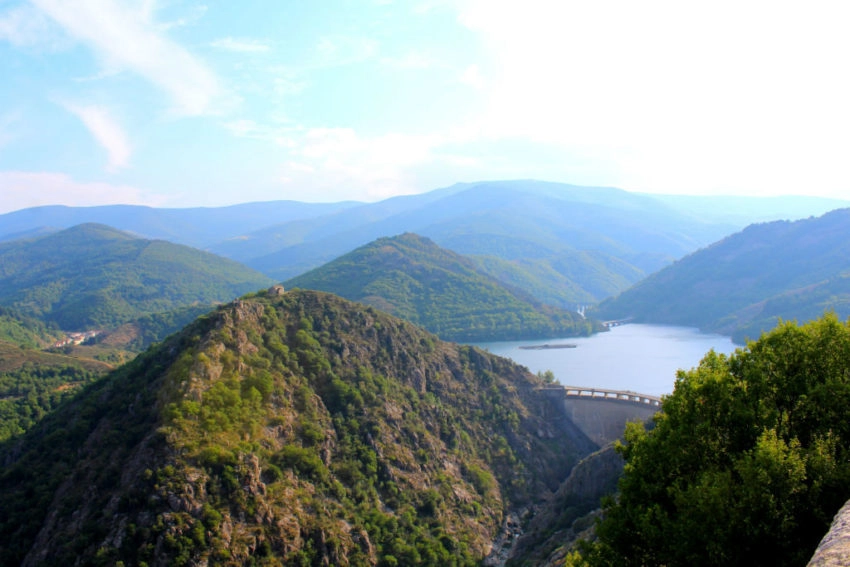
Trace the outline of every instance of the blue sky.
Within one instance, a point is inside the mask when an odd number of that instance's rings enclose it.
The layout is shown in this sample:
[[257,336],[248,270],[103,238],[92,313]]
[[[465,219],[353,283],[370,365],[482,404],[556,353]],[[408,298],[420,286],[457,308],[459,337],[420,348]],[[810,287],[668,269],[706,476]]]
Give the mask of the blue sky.
[[111,0],[0,0],[0,212],[46,204],[86,205],[124,203],[179,207],[283,199],[308,201],[373,200],[434,189],[460,181],[530,178],[662,193],[775,195],[802,194],[850,198],[850,82],[846,71],[850,40],[845,28],[847,7],[841,2],[664,2],[448,0],[277,0],[273,1]]

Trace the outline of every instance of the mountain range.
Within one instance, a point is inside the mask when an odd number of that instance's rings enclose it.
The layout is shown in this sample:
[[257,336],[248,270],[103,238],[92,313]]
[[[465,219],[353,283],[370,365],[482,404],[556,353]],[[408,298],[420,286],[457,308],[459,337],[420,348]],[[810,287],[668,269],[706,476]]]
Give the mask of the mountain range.
[[814,319],[830,309],[842,318],[850,317],[850,209],[839,209],[816,218],[755,224],[712,245],[683,258],[647,278],[623,293],[602,303],[597,312],[600,317],[620,318],[633,317],[635,321],[693,326],[730,335],[742,343],[746,338],[757,339],[761,332],[773,328],[779,319],[806,321]]
[[147,238],[157,238],[194,246],[237,260],[279,281],[304,273],[379,237],[415,232],[454,252],[475,256],[479,267],[503,282],[523,289],[539,300],[572,309],[579,303],[594,303],[623,290],[654,271],[753,222],[803,217],[850,205],[847,201],[812,198],[680,197],[637,194],[611,188],[578,186],[527,180],[459,184],[423,194],[391,198],[375,203],[310,204],[286,201],[204,209],[157,209],[145,207],[40,207],[0,215],[0,240],[63,228],[86,222],[98,222]]
[[[453,340],[472,340],[589,332],[592,322],[549,304],[571,306],[619,293],[589,312],[600,317],[696,326],[752,339],[781,318],[807,320],[829,309],[850,317],[850,208],[808,219],[759,222],[729,235],[757,201],[740,197],[738,211],[726,212],[711,198],[650,197],[620,191],[524,181],[462,184],[429,193],[368,204],[313,205],[289,202],[238,206],[242,218],[225,227],[230,210],[195,209],[181,228],[179,210],[96,208],[103,219],[137,224],[133,234],[101,224],[26,224],[26,211],[0,216],[0,233],[19,237],[0,243],[0,504],[0,565],[62,564],[461,565],[500,564],[509,554],[513,565],[563,565],[566,543],[592,525],[599,495],[611,490],[624,464],[611,447],[601,451],[564,413],[561,391],[521,367],[476,348],[445,342],[412,322]],[[83,351],[42,352],[60,330],[108,326],[91,349],[132,346],[132,361],[80,357]],[[277,275],[311,269],[276,286],[271,277],[231,260],[176,243],[139,237],[147,228],[237,257]],[[46,208],[45,217],[78,219],[94,210]],[[805,201],[770,201],[775,210]]]

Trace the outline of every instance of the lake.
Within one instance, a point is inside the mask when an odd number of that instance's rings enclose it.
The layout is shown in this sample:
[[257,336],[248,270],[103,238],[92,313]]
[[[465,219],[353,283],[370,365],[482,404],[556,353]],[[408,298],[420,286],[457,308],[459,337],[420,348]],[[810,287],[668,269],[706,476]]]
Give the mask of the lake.
[[[551,370],[559,383],[564,385],[626,390],[652,395],[664,395],[672,392],[677,370],[694,368],[710,349],[728,354],[737,348],[729,337],[701,332],[693,328],[658,325],[626,324],[589,337],[576,337],[535,341],[481,343],[476,345],[496,355],[507,357],[535,372]],[[525,350],[518,347],[544,344],[575,344],[576,348]]]

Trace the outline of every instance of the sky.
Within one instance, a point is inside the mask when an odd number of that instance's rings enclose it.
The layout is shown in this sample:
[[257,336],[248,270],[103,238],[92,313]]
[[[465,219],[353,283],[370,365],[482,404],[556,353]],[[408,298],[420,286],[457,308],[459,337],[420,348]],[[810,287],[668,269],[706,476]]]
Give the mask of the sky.
[[850,198],[850,75],[847,70],[850,36],[845,30],[850,10],[843,2],[730,1],[402,0],[0,0],[0,213],[38,205],[141,204],[162,207],[211,206],[284,199],[315,202],[351,200],[376,201],[393,195],[419,193],[461,182],[527,178],[655,193],[766,195],[790,194]]

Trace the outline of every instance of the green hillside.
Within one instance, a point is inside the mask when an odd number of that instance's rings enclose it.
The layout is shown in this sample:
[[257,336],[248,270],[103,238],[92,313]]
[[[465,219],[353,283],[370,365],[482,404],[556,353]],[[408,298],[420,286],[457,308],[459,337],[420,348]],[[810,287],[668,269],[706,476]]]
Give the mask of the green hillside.
[[[0,338],[0,443],[13,436],[22,434],[55,408],[62,402],[78,392],[82,386],[101,376],[113,368],[109,364],[88,358],[68,356],[62,353],[46,352],[28,346],[27,341],[12,342]],[[34,336],[40,343],[43,337]]]
[[[850,384],[850,325],[830,315],[801,326],[786,323],[728,357],[710,352],[697,368],[679,373],[673,394],[665,398],[651,428],[630,423],[620,450],[626,461],[625,472],[619,483],[619,497],[608,500],[596,543],[584,546],[584,561],[574,555],[566,565],[657,565],[709,567],[718,565],[788,567],[806,565],[838,512],[850,497],[850,422],[847,418]],[[840,565],[847,557],[834,554],[824,565]]]
[[510,289],[478,271],[470,259],[441,248],[426,238],[408,233],[396,237],[379,239],[314,270],[285,282],[284,286],[322,290],[337,294],[348,299],[368,304],[421,326],[447,340],[465,341],[534,338],[570,335],[586,335],[598,329],[575,313],[544,305],[519,292]]
[[23,436],[0,445],[0,564],[185,565],[480,565],[509,514],[517,514],[552,491],[589,447],[569,434],[556,401],[540,393],[541,380],[515,364],[471,347],[442,342],[412,325],[370,308],[319,292],[295,291],[284,294],[263,293],[225,305],[86,389]]
[[603,298],[611,296],[643,278],[645,273],[628,262],[603,252],[566,250],[546,258],[520,257],[510,261],[496,256],[470,256],[477,269],[509,287],[519,289],[544,303],[575,308],[576,304],[594,303]]
[[179,331],[198,317],[211,311],[215,307],[208,305],[194,305],[181,307],[165,312],[146,315],[123,324],[96,337],[93,342],[96,345],[107,348],[114,348],[138,353],[156,342],[161,341],[171,334]]
[[28,316],[38,318],[67,330],[114,326],[147,314],[165,312],[181,306],[229,301],[238,295],[269,285],[268,278],[233,261],[184,246],[161,241],[144,240],[103,225],[85,224],[33,240],[19,240],[0,244],[0,305],[9,306]]
[[[417,233],[458,254],[498,258],[513,264],[510,268],[493,270],[494,277],[506,276],[505,283],[530,284],[522,290],[543,302],[556,301],[559,307],[574,308],[576,303],[597,302],[624,289],[672,261],[735,230],[739,225],[703,221],[699,216],[675,210],[649,196],[603,187],[583,187],[530,180],[518,180],[462,184],[426,194],[400,197],[328,215],[261,229],[238,243],[247,265],[282,280],[297,276],[376,239],[406,232]],[[511,277],[517,267],[529,273],[531,279]],[[266,253],[247,259],[260,246]],[[229,248],[227,253],[236,254],[237,249]]]
[[792,222],[784,221],[753,225],[709,247],[694,253],[647,278],[617,297],[600,305],[599,314],[605,318],[634,317],[636,321],[690,325],[731,334],[740,340],[745,336],[756,339],[761,331],[772,328],[778,319],[806,321],[817,317],[827,310],[833,310],[842,318],[850,316],[850,209],[840,209],[819,217]]
[[24,316],[12,309],[0,307],[0,340],[29,348],[45,347],[52,343],[63,334],[56,328],[51,328],[38,319]]
[[[636,194],[610,187],[587,187],[532,180],[504,180],[458,184],[420,194],[394,197],[373,203],[305,203],[282,201],[207,208],[167,209],[122,205],[95,207],[43,206],[0,215],[0,241],[28,237],[89,222],[108,225],[140,236],[193,246],[239,261],[280,281],[294,277],[379,238],[410,231],[430,238],[439,245],[461,254],[492,257],[514,264],[493,271],[494,277],[506,276],[505,283],[531,286],[523,289],[542,302],[573,308],[576,303],[597,302],[619,292],[684,255],[709,244],[753,222],[800,218],[848,205],[847,201],[809,197],[752,198],[746,197],[703,197]],[[513,273],[519,268],[531,275],[517,278]],[[567,254],[569,262],[558,260]]]

